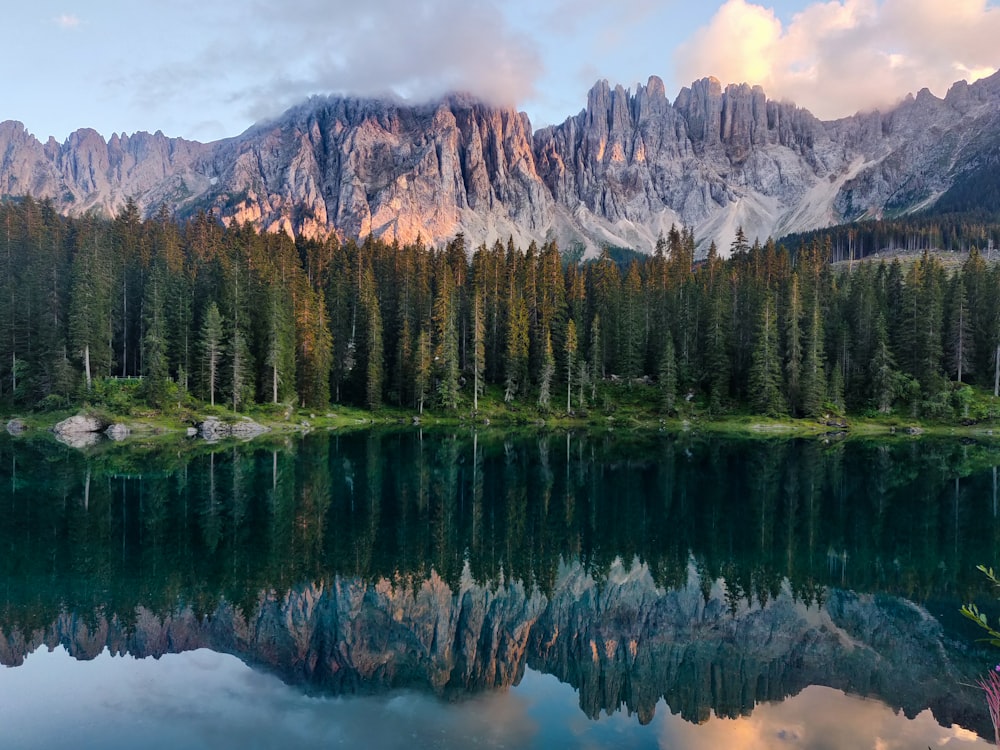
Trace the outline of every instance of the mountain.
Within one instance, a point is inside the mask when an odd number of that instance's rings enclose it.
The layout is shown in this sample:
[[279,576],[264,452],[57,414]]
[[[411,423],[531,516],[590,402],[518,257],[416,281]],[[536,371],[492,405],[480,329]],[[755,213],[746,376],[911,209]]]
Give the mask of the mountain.
[[691,565],[685,585],[668,591],[656,586],[646,564],[616,562],[599,581],[578,562],[564,565],[550,595],[513,581],[490,585],[475,583],[467,571],[453,589],[432,571],[425,580],[335,578],[329,582],[305,584],[283,592],[263,591],[248,610],[224,601],[200,616],[189,605],[159,614],[140,606],[135,612],[63,612],[54,623],[36,623],[28,633],[16,628],[0,629],[0,664],[16,668],[36,649],[61,645],[76,659],[91,660],[103,651],[140,658],[207,648],[233,655],[307,691],[329,694],[376,693],[405,687],[451,698],[518,685],[526,666],[569,683],[578,691],[581,709],[590,718],[624,709],[648,724],[660,699],[689,722],[750,714],[760,702],[783,700],[814,684],[877,698],[912,717],[929,707],[941,725],[957,723],[986,732],[981,694],[971,686],[980,665],[976,655],[955,647],[940,623],[922,607],[898,597],[825,589],[819,602],[807,603],[792,593],[786,580],[774,596],[763,602],[734,598],[723,580],[703,580]]
[[780,236],[862,218],[902,214],[936,205],[964,204],[996,182],[990,176],[1000,153],[1000,73],[972,84],[957,82],[941,100],[925,89],[891,109],[825,122],[790,103],[769,100],[760,86],[723,85],[713,77],[695,81],[671,102],[659,77],[632,91],[600,81],[590,91],[585,109],[560,124],[533,132],[526,115],[455,94],[424,105],[385,99],[317,97],[234,138],[205,144],[153,134],[114,135],[107,142],[93,130],[77,130],[61,145],[51,138],[43,144],[16,122],[0,122],[0,195],[48,197],[64,213],[116,212],[131,198],[148,214],[165,204],[183,216],[212,208],[225,221],[250,221],[262,229],[320,236],[333,232],[346,237],[373,234],[389,240],[441,242],[463,231],[473,245],[513,236],[516,242],[556,240],[563,248],[614,245],[647,250],[673,222],[693,227],[702,244],[714,239],[724,251],[740,225],[752,237]]

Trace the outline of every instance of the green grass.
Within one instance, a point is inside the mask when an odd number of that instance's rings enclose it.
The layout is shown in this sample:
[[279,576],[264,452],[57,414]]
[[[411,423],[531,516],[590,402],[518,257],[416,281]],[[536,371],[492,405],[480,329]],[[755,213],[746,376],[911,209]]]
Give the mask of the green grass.
[[186,436],[187,430],[210,416],[229,422],[249,418],[270,428],[274,435],[319,431],[363,429],[380,425],[468,426],[512,428],[598,429],[660,431],[688,431],[761,437],[817,436],[825,438],[849,436],[910,435],[910,427],[930,435],[991,437],[995,427],[1000,436],[1000,399],[979,388],[963,389],[961,415],[934,420],[912,418],[907,411],[885,415],[874,412],[844,418],[833,413],[828,417],[816,419],[764,416],[728,405],[725,414],[713,413],[704,398],[678,399],[674,413],[664,413],[657,386],[639,382],[600,382],[596,388],[585,388],[586,402],[582,407],[578,401],[579,390],[574,388],[571,413],[566,410],[566,392],[557,387],[547,408],[540,407],[535,400],[506,403],[502,386],[487,387],[474,411],[470,392],[462,392],[456,410],[427,407],[421,415],[416,410],[384,407],[374,411],[336,404],[324,409],[299,408],[294,404],[255,404],[237,412],[222,402],[213,406],[176,391],[163,408],[155,409],[141,403],[137,382],[108,380],[95,387],[90,399],[75,405],[52,399],[42,411],[6,414],[23,418],[31,431],[43,431],[75,413],[95,414],[109,423],[126,423],[135,438]]

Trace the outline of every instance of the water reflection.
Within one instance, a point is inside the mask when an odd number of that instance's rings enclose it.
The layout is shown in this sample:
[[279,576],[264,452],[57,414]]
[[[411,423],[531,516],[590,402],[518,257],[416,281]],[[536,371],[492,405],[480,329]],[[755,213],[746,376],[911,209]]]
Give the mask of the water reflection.
[[955,615],[959,603],[983,591],[974,565],[999,559],[992,447],[946,443],[845,444],[830,446],[796,441],[753,443],[675,437],[629,438],[569,434],[463,435],[400,432],[313,437],[297,442],[165,451],[112,445],[91,456],[20,440],[0,440],[1,528],[0,663],[18,666],[40,648],[62,646],[80,660],[103,653],[158,656],[204,648],[233,655],[315,695],[415,690],[453,699],[521,684],[531,669],[573,686],[581,720],[620,711],[646,725],[665,712],[696,723],[715,717],[756,717],[762,706],[819,685],[877,698],[913,718],[929,707],[939,722],[986,729],[981,695],[964,687],[984,663]]
[[413,691],[351,699],[307,697],[270,676],[253,671],[236,658],[201,649],[154,659],[115,658],[106,653],[85,664],[69,659],[64,652],[37,652],[17,671],[3,674],[4,685],[21,698],[19,705],[0,703],[5,742],[22,750],[147,748],[151,750],[265,747],[328,748],[337,746],[408,750],[413,747],[466,748],[471,746],[532,748],[583,747],[712,749],[722,747],[768,750],[777,746],[804,749],[875,747],[896,750],[927,746],[973,750],[991,746],[961,727],[940,727],[927,710],[910,720],[879,703],[822,687],[811,687],[783,702],[760,704],[750,716],[726,719],[716,717],[694,725],[660,706],[651,725],[639,733],[634,720],[618,714],[598,723],[580,717],[572,689],[550,676],[528,669],[517,691],[483,693],[460,703],[444,703]]

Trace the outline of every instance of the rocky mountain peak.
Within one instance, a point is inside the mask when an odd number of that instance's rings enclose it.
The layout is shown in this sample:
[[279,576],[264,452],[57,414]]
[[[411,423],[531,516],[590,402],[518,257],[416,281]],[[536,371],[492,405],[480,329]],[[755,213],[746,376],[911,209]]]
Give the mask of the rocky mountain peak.
[[702,77],[669,101],[663,81],[654,75],[633,91],[601,79],[588,92],[585,109],[560,124],[533,133],[527,115],[459,93],[416,105],[391,98],[315,97],[274,120],[253,127],[237,137],[205,145],[149,133],[113,134],[107,142],[92,129],[77,130],[62,145],[51,139],[43,146],[17,122],[0,123],[0,194],[51,197],[60,211],[77,214],[93,209],[115,214],[130,197],[148,214],[164,203],[183,216],[210,207],[225,221],[251,221],[262,229],[311,235],[378,236],[391,240],[442,242],[463,230],[472,245],[512,236],[518,244],[555,239],[562,247],[581,246],[594,252],[605,243],[647,249],[674,223],[692,226],[700,240],[728,247],[738,225],[757,238],[816,228],[869,213],[927,206],[974,162],[981,134],[998,124],[999,74],[972,84],[957,82],[941,100],[925,88],[887,112],[860,114],[825,124],[793,104],[769,100],[761,87]]

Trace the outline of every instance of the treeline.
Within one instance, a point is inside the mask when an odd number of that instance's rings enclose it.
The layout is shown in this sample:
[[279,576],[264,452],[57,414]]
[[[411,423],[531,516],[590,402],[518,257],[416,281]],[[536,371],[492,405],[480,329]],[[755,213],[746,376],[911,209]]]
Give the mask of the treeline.
[[224,227],[207,213],[178,226],[164,211],[145,221],[131,202],[115,220],[60,218],[48,203],[27,200],[0,205],[0,397],[7,403],[33,405],[78,399],[99,400],[102,377],[142,377],[141,395],[154,406],[172,403],[189,394],[239,410],[251,403],[296,403],[321,409],[332,400],[376,408],[386,403],[405,408],[475,409],[487,386],[495,398],[544,410],[575,411],[603,403],[603,383],[655,383],[656,408],[674,414],[694,401],[717,413],[746,404],[758,413],[812,415],[831,411],[905,408],[931,417],[965,413],[973,393],[962,382],[994,388],[1000,360],[1000,274],[974,249],[951,274],[929,253],[905,268],[897,261],[834,271],[830,243],[812,242],[793,254],[771,242],[750,244],[740,230],[725,261],[713,246],[704,262],[694,263],[695,237],[689,231],[672,229],[648,255],[617,264],[608,251],[595,261],[567,264],[553,243],[519,249],[510,242],[470,249],[461,234],[441,248],[379,242],[293,240],[283,234],[259,234],[248,226]]
[[914,214],[896,218],[860,221],[786,236],[781,241],[794,254],[801,248],[817,243],[822,246],[829,246],[831,263],[876,258],[883,254],[945,250],[958,253],[968,253],[974,246],[985,252],[990,246],[1000,255],[1000,218],[995,213],[963,212],[954,213]]

